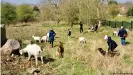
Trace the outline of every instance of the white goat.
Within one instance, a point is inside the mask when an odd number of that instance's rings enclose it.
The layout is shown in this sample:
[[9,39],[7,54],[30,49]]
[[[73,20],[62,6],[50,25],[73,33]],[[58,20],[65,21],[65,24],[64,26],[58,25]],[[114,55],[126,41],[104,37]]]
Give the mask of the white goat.
[[47,34],[47,37],[49,37],[49,31]]
[[113,35],[115,36],[118,36],[118,31],[113,31]]
[[26,48],[20,50],[19,52],[22,56],[23,53],[28,53],[28,62],[30,59],[32,54],[35,58],[36,64],[37,67],[38,63],[38,57],[41,57],[42,65],[44,63],[43,60],[42,52],[41,47],[36,44],[28,44],[26,47]]
[[48,40],[48,36],[43,36],[41,39],[41,41],[47,42]]
[[46,34],[46,35],[41,38],[41,41],[48,42],[49,38],[49,33]]
[[86,41],[85,37],[79,37],[79,42],[82,43],[86,43]]
[[41,37],[37,36],[32,36],[32,38],[36,41],[42,42],[41,41]]

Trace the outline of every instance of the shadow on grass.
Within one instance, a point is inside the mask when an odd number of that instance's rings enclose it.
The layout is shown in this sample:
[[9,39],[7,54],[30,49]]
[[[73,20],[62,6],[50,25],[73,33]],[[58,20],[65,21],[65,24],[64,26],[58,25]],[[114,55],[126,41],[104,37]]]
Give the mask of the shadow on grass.
[[59,45],[54,45],[54,47],[57,47]]
[[57,36],[56,36],[55,38],[61,38]]
[[[43,57],[43,61],[45,65],[46,64],[49,62],[54,62],[56,60],[52,58],[49,58]],[[33,57],[32,55],[30,61],[35,61],[34,55]],[[25,53],[24,56],[25,57],[28,57],[28,53]],[[41,61],[41,59],[42,58],[38,57],[38,61]],[[28,59],[29,58],[27,58],[27,59]]]
[[130,42],[126,42],[126,45],[130,44]]
[[84,34],[88,33],[88,31],[86,31],[82,34]]
[[[49,58],[43,57],[43,61],[45,65],[46,64],[49,62],[54,62],[56,60],[52,58]],[[41,61],[41,58],[39,58],[39,61]]]
[[71,38],[75,38],[73,35]]

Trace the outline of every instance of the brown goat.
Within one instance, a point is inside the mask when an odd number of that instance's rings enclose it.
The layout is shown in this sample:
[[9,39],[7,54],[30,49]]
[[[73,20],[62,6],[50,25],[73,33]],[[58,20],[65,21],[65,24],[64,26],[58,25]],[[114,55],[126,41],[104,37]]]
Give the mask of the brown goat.
[[104,56],[109,56],[114,57],[115,55],[118,56],[121,54],[119,53],[118,53],[115,51],[112,52],[112,51],[107,52],[102,49],[103,48],[98,48],[99,52]]
[[58,49],[59,57],[63,57],[64,49],[63,44],[64,43],[60,42],[59,43]]

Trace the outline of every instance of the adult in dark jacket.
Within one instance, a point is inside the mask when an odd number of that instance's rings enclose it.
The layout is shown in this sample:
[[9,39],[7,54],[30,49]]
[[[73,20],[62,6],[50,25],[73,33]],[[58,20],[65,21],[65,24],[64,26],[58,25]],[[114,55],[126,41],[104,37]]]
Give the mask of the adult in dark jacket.
[[83,31],[83,25],[80,21],[79,26],[80,24],[80,33],[84,32]]
[[52,28],[49,32],[49,40],[52,48],[53,48],[54,38],[56,34]]
[[106,35],[104,39],[108,40],[107,41],[108,47],[108,51],[112,51],[112,53],[117,46],[118,46],[116,42],[115,41],[111,39],[111,37]]
[[126,42],[127,32],[124,28],[123,26],[122,26],[118,33],[118,35],[121,39],[121,43],[122,45],[126,45]]

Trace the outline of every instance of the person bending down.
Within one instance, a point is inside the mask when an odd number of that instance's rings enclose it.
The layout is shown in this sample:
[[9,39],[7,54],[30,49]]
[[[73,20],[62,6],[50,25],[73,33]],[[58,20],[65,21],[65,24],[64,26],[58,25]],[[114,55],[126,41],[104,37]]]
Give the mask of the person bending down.
[[113,40],[112,40],[110,36],[105,35],[104,39],[107,40],[108,47],[108,51],[112,51],[112,53],[117,46],[118,46],[116,42]]

